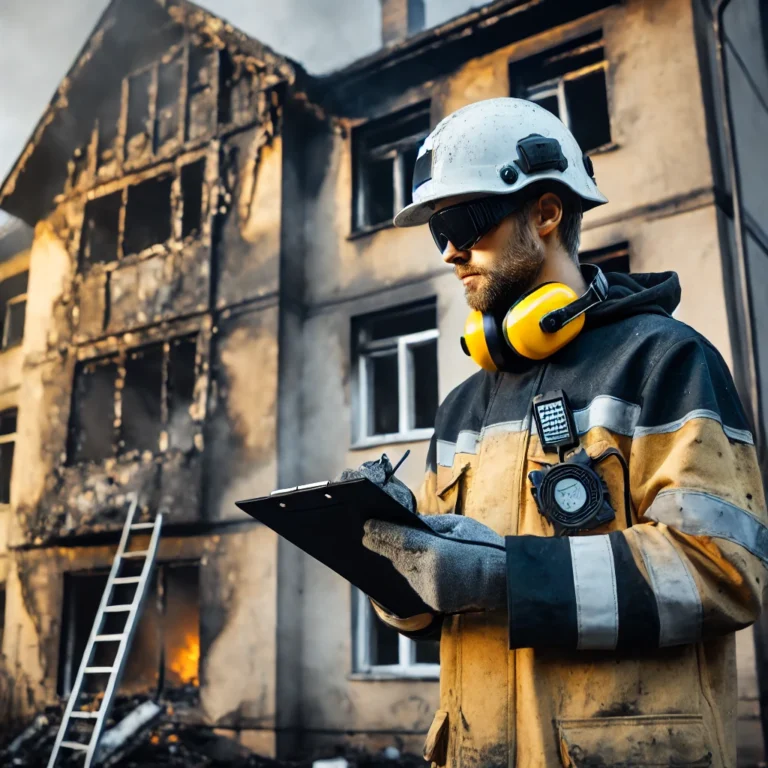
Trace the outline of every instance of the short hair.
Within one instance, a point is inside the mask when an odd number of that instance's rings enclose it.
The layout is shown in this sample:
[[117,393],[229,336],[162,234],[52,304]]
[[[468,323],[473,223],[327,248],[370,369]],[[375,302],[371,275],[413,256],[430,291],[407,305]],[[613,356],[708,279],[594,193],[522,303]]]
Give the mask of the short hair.
[[555,194],[560,198],[563,207],[562,218],[558,228],[558,236],[563,246],[574,261],[578,264],[581,228],[583,213],[580,198],[568,188],[559,184],[549,184],[543,182],[532,185],[525,189],[525,200],[516,214],[521,222],[527,219],[531,209],[542,195],[548,192]]

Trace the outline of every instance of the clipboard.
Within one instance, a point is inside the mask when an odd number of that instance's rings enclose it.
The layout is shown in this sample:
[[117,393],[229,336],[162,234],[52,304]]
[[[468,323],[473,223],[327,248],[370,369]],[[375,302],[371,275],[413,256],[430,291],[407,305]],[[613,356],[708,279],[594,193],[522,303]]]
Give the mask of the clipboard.
[[274,492],[268,496],[235,502],[238,507],[340,575],[362,591],[391,614],[404,618],[431,611],[389,560],[365,548],[362,543],[365,522],[369,519],[377,519],[430,531],[429,525],[418,515],[409,511],[368,478],[360,478],[336,483],[322,482]]

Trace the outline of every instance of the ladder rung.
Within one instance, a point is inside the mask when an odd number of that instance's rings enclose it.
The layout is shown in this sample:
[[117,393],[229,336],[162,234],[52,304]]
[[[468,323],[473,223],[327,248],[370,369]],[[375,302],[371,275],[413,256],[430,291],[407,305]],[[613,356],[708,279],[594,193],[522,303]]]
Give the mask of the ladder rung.
[[99,712],[74,711],[70,713],[70,717],[78,719],[97,719],[99,715]]
[[124,605],[111,605],[104,608],[104,612],[108,613],[125,612],[130,611],[133,606],[130,604],[126,604]]
[[60,746],[66,748],[74,750],[85,751],[89,749],[89,745],[71,741],[62,741]]
[[148,552],[146,549],[141,551],[131,551],[122,553],[122,558],[142,558],[147,556]]
[[86,667],[84,671],[87,674],[107,674],[113,672],[113,667],[105,667],[98,666],[94,667]]
[[125,634],[104,634],[102,635],[97,635],[94,639],[95,642],[113,642],[122,640]]
[[156,523],[153,522],[144,522],[140,523],[135,523],[131,525],[131,530],[140,530],[153,529]]
[[129,577],[117,577],[113,580],[113,584],[128,584],[137,583],[141,581],[141,576],[131,576]]

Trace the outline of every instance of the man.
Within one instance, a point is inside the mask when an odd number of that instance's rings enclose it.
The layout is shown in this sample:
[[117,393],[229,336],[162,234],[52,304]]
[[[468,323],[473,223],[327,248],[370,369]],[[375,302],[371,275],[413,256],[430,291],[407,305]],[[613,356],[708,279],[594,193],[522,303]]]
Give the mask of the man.
[[454,389],[439,408],[417,508],[436,533],[370,520],[363,544],[391,561],[431,610],[419,616],[397,618],[376,607],[383,620],[410,636],[441,634],[441,705],[427,739],[425,756],[435,764],[466,768],[568,766],[735,766],[736,678],[734,632],[752,623],[760,611],[768,551],[765,501],[750,429],[726,365],[716,350],[694,330],[670,317],[681,294],[676,274],[608,275],[577,265],[581,212],[606,201],[594,183],[591,164],[563,123],[537,105],[518,99],[495,99],[466,106],[441,122],[421,147],[414,177],[413,203],[396,215],[396,226],[428,224],[443,258],[463,282],[472,315],[462,344],[484,368]]

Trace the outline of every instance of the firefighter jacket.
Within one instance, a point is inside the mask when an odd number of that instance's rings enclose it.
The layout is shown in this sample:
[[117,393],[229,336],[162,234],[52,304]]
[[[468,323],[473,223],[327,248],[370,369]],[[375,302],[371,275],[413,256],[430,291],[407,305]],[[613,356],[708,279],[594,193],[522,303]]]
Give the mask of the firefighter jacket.
[[[698,333],[669,316],[679,301],[679,281],[674,273],[647,275],[609,275],[609,300],[589,313],[583,333],[548,360],[503,373],[478,372],[453,390],[439,408],[424,483],[416,497],[422,514],[453,513],[474,517],[507,538],[508,611],[441,616],[426,615],[400,620],[378,613],[395,628],[416,635],[441,628],[440,708],[428,736],[424,755],[435,764],[461,768],[539,768],[553,766],[735,766],[736,669],[734,632],[752,623],[759,614],[768,558],[765,500],[752,435],[726,365],[717,351]],[[554,459],[544,452],[531,424],[531,402],[535,394],[563,389],[570,398],[582,447],[594,458],[612,446],[622,453],[630,471],[627,507],[622,463],[614,457],[597,465],[616,513],[613,521],[584,533],[558,538],[534,501],[528,474]]]

